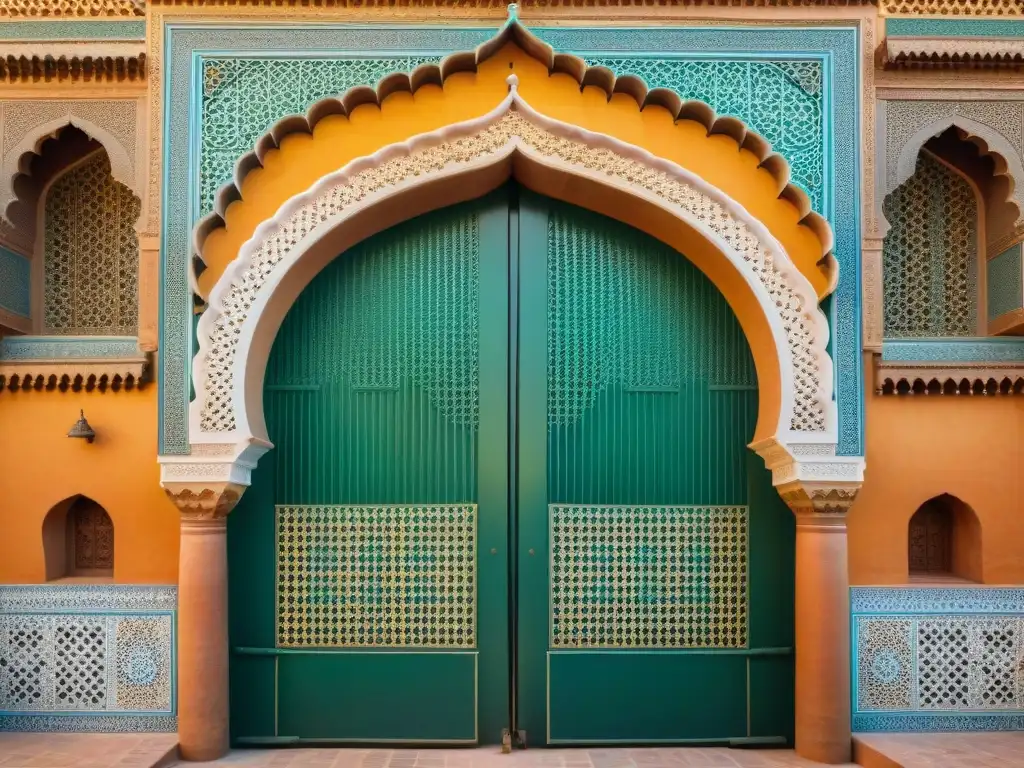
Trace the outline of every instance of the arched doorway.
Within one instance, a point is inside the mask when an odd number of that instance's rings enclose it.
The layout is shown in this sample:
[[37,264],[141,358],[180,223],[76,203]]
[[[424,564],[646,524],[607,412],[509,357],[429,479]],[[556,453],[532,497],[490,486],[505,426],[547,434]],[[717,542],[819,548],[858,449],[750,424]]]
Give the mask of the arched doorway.
[[509,186],[480,200],[428,214],[385,231],[337,258],[314,279],[288,314],[272,349],[262,394],[269,433],[276,447],[262,459],[228,527],[232,736],[239,743],[315,740],[494,743],[511,722],[533,744],[792,740],[794,521],[758,457],[747,449],[757,418],[757,382],[748,344],[726,300],[697,268],[669,247],[616,221]]

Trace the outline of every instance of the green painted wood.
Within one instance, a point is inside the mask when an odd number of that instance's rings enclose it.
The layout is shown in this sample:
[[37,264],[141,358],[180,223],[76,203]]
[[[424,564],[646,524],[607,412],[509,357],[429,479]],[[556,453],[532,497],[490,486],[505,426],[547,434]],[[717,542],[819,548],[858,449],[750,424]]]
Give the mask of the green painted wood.
[[280,657],[279,662],[280,732],[311,740],[340,740],[356,742],[473,743],[477,741],[476,678],[477,653],[444,653],[369,652],[363,653],[297,654]]
[[[733,313],[715,287],[686,258],[641,233],[594,214],[523,193],[521,197],[519,396],[519,624],[518,727],[527,730],[530,743],[683,742],[791,735],[792,706],[768,715],[786,695],[773,700],[765,680],[791,685],[791,660],[784,655],[758,666],[757,688],[748,697],[748,653],[792,646],[793,518],[771,487],[770,476],[748,448],[757,416],[756,377],[749,348]],[[710,563],[726,564],[740,574],[731,580],[714,576]]]
[[735,695],[735,690],[744,688],[746,680],[746,660],[740,657],[723,655],[694,655],[666,652],[620,651],[599,653],[555,652],[549,656],[550,704],[549,743],[629,743],[699,741],[725,743],[732,737],[746,732],[746,697]]
[[[352,248],[329,264],[305,289],[283,323],[270,355],[263,402],[273,449],[263,460],[229,527],[232,646],[248,649],[232,659],[234,737],[424,742],[470,740],[497,742],[509,719],[507,391],[508,205],[503,193],[404,223]],[[297,653],[256,657],[251,651],[285,646]],[[476,562],[458,568],[453,564],[468,548],[476,550]],[[463,627],[467,600],[475,626]],[[475,504],[475,531],[464,522],[472,508]],[[277,720],[268,724],[266,702],[271,701]],[[375,617],[364,627],[359,616]]]
[[[293,739],[421,742],[475,740],[493,744],[506,726],[526,731],[529,743],[722,742],[792,737],[794,523],[760,462],[747,448],[757,417],[757,387],[750,351],[732,311],[711,283],[680,254],[622,224],[512,188],[476,202],[409,221],[342,254],[310,284],[286,319],[272,352],[263,399],[274,450],[264,458],[229,525],[232,731],[236,743],[284,743]],[[404,599],[402,568],[432,571],[444,549],[390,554],[388,521],[409,505],[477,505],[475,627],[435,633],[451,612],[426,590]],[[379,611],[374,626],[345,637],[442,638],[437,648],[412,645],[290,647],[315,622],[343,616],[351,594],[395,601],[404,624]],[[284,525],[279,504],[328,520],[360,520],[366,504],[379,509],[354,560],[338,556],[336,540]],[[275,592],[280,538],[289,566],[298,611],[279,615]],[[644,575],[627,599],[608,568]],[[383,575],[352,592],[351,580],[383,561]],[[584,557],[552,549],[553,536],[588,549]],[[584,567],[579,591],[560,569]],[[322,568],[348,561],[351,578]],[[464,663],[473,658],[472,687]]]

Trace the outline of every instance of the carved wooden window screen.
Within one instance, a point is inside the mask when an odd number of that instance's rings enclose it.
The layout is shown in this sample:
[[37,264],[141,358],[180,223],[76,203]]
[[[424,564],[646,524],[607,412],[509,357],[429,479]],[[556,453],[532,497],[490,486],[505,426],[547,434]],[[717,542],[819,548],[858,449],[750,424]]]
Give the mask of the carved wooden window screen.
[[91,500],[81,499],[75,503],[70,511],[71,516],[74,554],[74,571],[91,571],[100,570],[109,571],[113,569],[114,533],[112,521],[104,509]]
[[940,500],[931,500],[918,509],[910,521],[909,536],[909,572],[917,574],[952,573],[953,511],[949,505]]

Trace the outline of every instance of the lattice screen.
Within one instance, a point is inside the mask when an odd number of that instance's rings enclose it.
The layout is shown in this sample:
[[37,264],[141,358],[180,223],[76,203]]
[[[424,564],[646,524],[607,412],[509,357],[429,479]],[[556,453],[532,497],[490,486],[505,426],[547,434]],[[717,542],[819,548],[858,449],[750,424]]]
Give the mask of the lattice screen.
[[884,241],[884,335],[889,338],[956,336],[975,336],[978,331],[977,238],[978,214],[976,196],[967,181],[927,153],[922,151],[913,176],[885,200],[884,211],[891,228]]
[[739,648],[747,644],[747,508],[738,506],[620,506],[554,505],[550,506],[552,647],[678,648],[697,647]]
[[136,335],[138,320],[138,242],[135,226],[140,213],[140,201],[130,190],[111,177],[109,157],[100,151],[58,179],[49,190],[45,204],[44,263],[44,333],[59,335]]
[[471,647],[475,646],[476,566],[476,505],[372,506],[277,506],[277,645],[284,647]]

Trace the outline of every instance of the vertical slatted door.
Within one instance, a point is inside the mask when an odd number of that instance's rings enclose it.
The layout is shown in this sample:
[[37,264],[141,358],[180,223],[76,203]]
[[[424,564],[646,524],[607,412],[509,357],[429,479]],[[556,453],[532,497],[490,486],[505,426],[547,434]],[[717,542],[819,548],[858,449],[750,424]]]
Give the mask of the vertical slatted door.
[[757,387],[751,353],[734,314],[713,284],[682,255],[638,231],[591,213],[523,194],[520,215],[518,562],[518,723],[529,742],[568,743],[719,742],[756,737],[789,737],[792,703],[793,522],[748,447],[756,421]]
[[497,740],[508,721],[507,525],[507,331],[508,205],[500,195],[405,222],[343,253],[314,279],[289,313],[274,344],[266,376],[264,403],[273,450],[261,461],[252,486],[229,521],[232,729],[236,743],[277,743],[297,740],[416,743],[468,743]]

